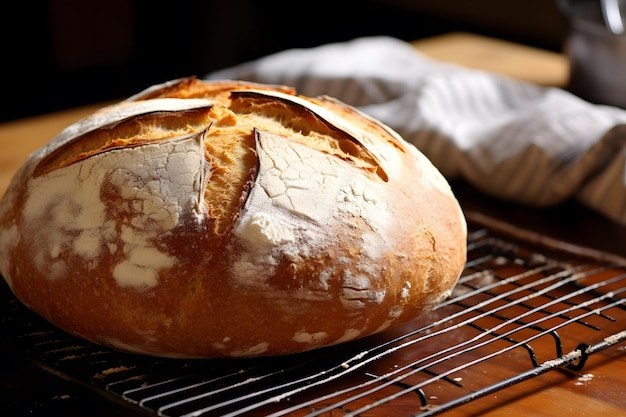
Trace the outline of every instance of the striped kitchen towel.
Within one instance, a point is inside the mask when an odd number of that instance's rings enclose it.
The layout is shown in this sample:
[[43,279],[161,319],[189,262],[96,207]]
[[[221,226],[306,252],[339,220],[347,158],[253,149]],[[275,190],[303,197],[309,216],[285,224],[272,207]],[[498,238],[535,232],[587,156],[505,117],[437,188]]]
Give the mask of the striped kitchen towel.
[[619,223],[626,224],[626,111],[619,108],[588,103],[562,89],[537,85],[486,72],[443,63],[427,58],[406,42],[391,37],[368,37],[306,49],[291,49],[206,75],[205,79],[234,79],[293,86],[299,93],[310,96],[327,95],[335,97],[386,123],[423,152],[448,179],[462,178],[483,192],[502,199],[539,207],[552,206],[572,197]]

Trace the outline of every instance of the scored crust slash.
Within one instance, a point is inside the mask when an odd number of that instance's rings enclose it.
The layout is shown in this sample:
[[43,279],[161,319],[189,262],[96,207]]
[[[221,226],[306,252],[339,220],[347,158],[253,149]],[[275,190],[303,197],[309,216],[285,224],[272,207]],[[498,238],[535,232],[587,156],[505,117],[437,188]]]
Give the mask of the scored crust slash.
[[168,357],[233,357],[289,354],[349,341],[409,321],[448,297],[465,264],[466,226],[464,215],[446,180],[423,154],[381,123],[330,97],[300,97],[292,88],[233,81],[208,81],[186,78],[154,86],[122,102],[103,109],[69,127],[28,158],[16,174],[0,204],[0,271],[16,296],[31,309],[65,331],[121,351]]

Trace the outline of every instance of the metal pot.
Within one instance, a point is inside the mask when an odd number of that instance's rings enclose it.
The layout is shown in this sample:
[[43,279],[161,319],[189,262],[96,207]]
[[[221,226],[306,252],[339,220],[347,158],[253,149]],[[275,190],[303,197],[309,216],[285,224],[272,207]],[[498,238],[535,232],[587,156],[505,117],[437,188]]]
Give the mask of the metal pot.
[[[569,28],[565,42],[564,49],[570,61],[570,71],[568,89],[582,98],[595,103],[613,105],[626,108],[626,33],[613,33],[610,29],[603,7],[606,5],[600,0],[558,0],[560,10],[567,19]],[[618,0],[618,6],[626,13],[626,0]]]

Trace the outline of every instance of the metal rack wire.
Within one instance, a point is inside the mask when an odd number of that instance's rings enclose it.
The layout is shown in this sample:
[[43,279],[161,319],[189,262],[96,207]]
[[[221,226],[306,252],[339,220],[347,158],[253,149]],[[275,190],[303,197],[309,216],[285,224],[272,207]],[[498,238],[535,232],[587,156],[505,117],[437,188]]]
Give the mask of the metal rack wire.
[[1,286],[0,330],[10,345],[44,368],[134,409],[161,416],[239,416],[244,415],[299,416],[387,414],[398,416],[433,416],[556,369],[581,370],[589,356],[626,340],[626,266],[619,262],[546,246],[500,234],[488,227],[473,225],[470,235],[466,268],[452,297],[433,311],[406,325],[381,334],[338,346],[286,357],[237,360],[173,360],[126,355],[73,338],[33,314],[14,299],[6,286]]

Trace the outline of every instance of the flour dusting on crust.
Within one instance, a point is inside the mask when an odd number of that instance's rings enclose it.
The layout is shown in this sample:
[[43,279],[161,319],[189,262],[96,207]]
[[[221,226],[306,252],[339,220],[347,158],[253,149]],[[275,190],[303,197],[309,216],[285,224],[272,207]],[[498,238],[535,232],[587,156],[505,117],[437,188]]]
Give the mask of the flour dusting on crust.
[[[177,226],[182,212],[196,212],[201,204],[204,163],[201,134],[182,139],[106,152],[88,159],[79,164],[74,164],[33,179],[29,185],[28,197],[23,212],[24,223],[35,230],[45,224],[47,233],[39,237],[38,252],[33,254],[37,266],[43,273],[53,264],[48,275],[50,279],[60,279],[69,272],[63,255],[69,253],[83,258],[90,270],[97,268],[102,255],[119,257],[119,262],[110,272],[120,286],[149,287],[157,286],[159,270],[175,265],[176,260],[154,246],[153,242],[157,237]],[[105,200],[105,196],[112,193],[119,199],[113,203]]]

